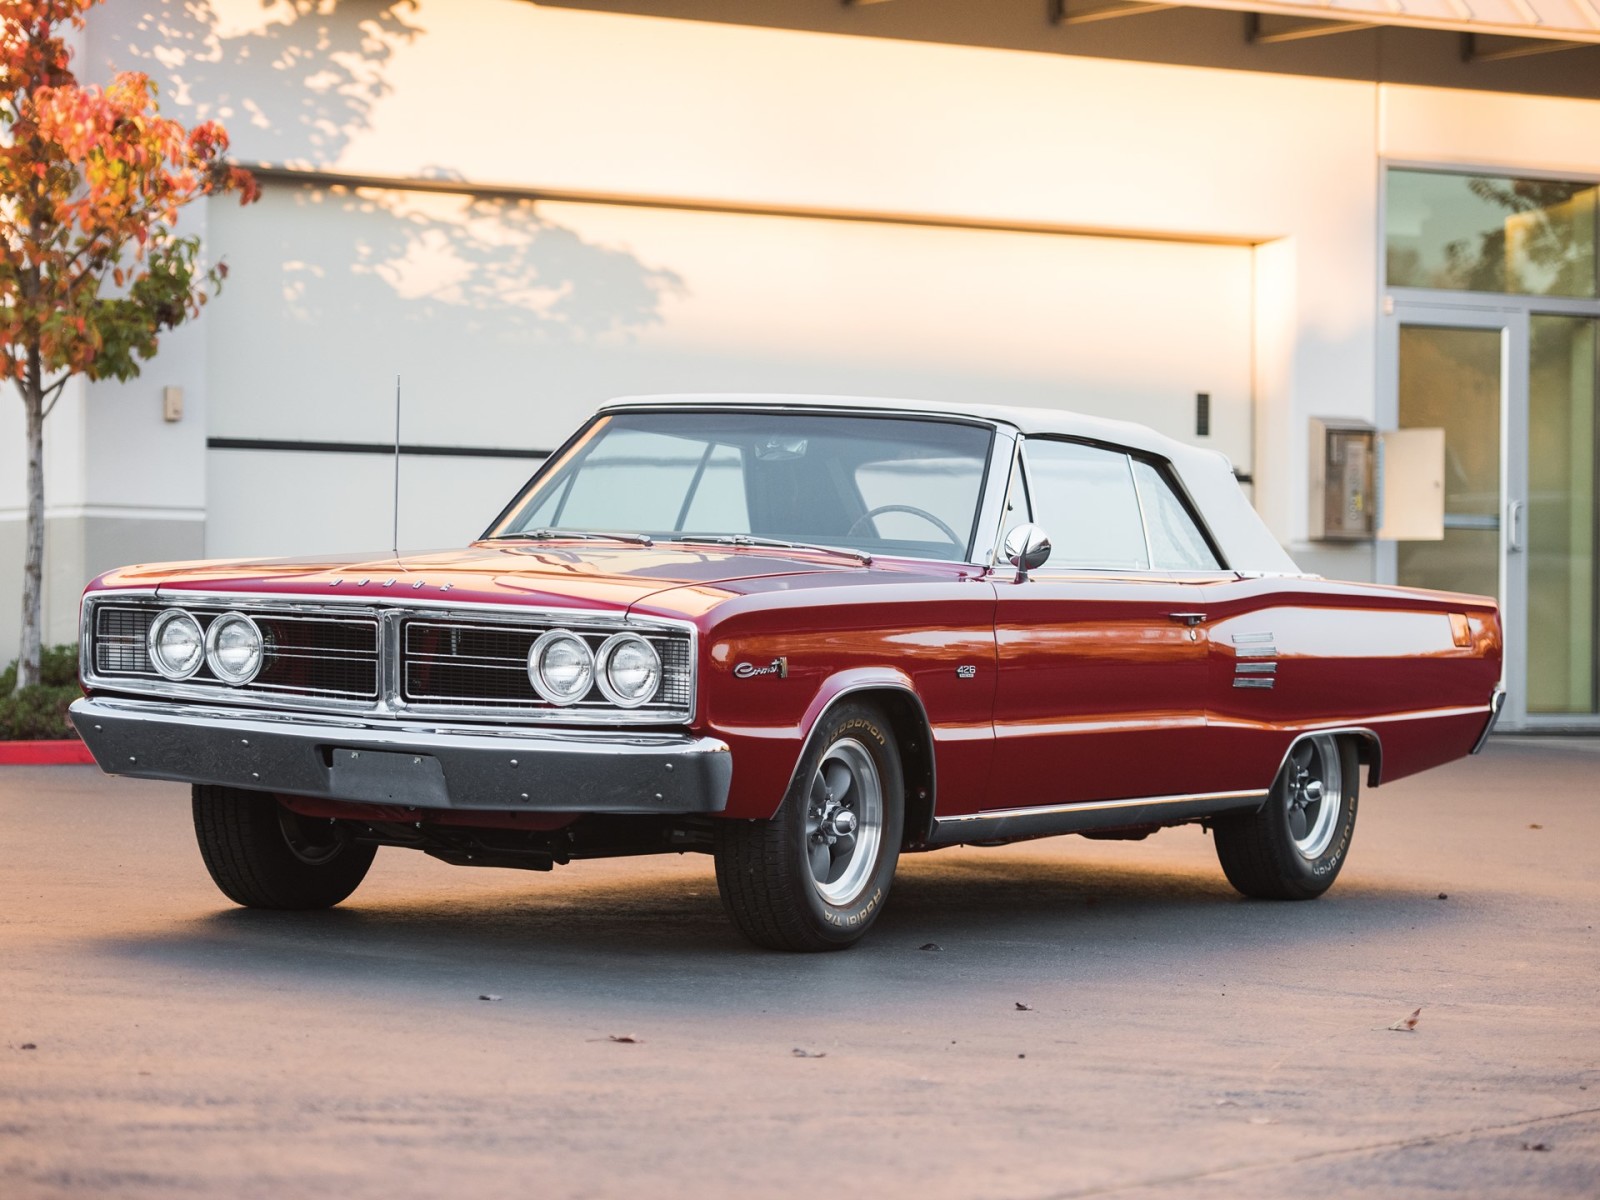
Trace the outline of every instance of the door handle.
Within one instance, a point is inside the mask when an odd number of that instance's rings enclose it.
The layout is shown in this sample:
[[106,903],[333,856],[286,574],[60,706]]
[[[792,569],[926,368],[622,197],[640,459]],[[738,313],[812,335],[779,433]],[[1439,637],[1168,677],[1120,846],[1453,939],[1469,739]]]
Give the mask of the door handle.
[[1200,624],[1206,619],[1206,612],[1173,612],[1168,614],[1171,620],[1190,627]]
[[1521,520],[1525,507],[1523,500],[1511,500],[1507,506],[1507,551],[1512,553],[1521,552],[1524,548],[1521,526]]

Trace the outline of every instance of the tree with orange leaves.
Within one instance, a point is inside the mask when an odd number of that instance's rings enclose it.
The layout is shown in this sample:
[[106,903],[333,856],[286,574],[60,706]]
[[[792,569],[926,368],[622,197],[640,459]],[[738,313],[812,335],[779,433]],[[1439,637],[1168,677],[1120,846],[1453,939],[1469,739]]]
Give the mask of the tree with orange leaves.
[[15,383],[26,409],[28,494],[19,688],[38,682],[41,656],[41,591],[44,538],[43,421],[72,377],[130,380],[155,353],[159,334],[195,315],[225,277],[225,264],[203,266],[199,238],[178,236],[175,227],[180,209],[202,196],[234,191],[247,204],[259,195],[253,176],[225,160],[229,140],[221,126],[211,121],[188,129],[159,115],[154,84],[142,73],[120,73],[104,88],[80,85],[69,68],[69,50],[61,35],[66,27],[84,28],[84,12],[100,0],[0,0],[0,240],[0,371]]

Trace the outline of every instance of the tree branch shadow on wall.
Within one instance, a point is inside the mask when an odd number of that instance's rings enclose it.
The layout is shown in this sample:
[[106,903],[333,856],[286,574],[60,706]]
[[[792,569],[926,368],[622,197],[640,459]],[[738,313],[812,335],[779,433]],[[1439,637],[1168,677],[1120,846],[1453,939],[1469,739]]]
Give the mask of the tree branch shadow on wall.
[[[283,247],[284,296],[291,309],[315,318],[332,337],[379,312],[388,320],[433,326],[444,316],[452,330],[502,340],[568,342],[629,335],[661,321],[663,301],[686,290],[680,275],[645,264],[625,248],[597,244],[543,215],[535,202],[472,196],[464,180],[462,195],[306,186],[293,188],[293,204],[308,216],[338,214],[333,221],[349,238],[325,237],[325,222],[304,222],[305,242],[292,235]],[[187,120],[221,119],[259,162],[313,166],[334,164],[357,136],[372,128],[376,107],[392,90],[385,71],[402,48],[425,35],[414,0],[288,0],[262,5],[262,21],[249,28],[230,28],[209,0],[154,0],[108,28],[112,69],[143,68],[159,81],[164,109]],[[330,288],[319,300],[315,280],[348,282],[356,295]],[[430,180],[460,180],[459,173],[442,165],[425,171]]]
[[610,342],[630,340],[644,328],[661,322],[663,301],[686,290],[677,273],[649,266],[627,250],[592,242],[541,214],[538,202],[463,195],[304,186],[294,189],[292,204],[299,211],[293,245],[284,245],[284,298],[295,319],[322,327],[364,314],[427,327],[430,331],[514,344]]

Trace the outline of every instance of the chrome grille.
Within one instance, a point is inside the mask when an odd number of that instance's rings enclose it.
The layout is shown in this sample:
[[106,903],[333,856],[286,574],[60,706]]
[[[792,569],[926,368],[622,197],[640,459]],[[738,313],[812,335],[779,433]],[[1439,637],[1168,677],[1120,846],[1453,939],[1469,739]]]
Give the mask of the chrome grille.
[[[403,626],[402,696],[414,708],[477,706],[555,712],[618,711],[595,687],[577,704],[564,708],[547,703],[533,688],[527,673],[527,658],[534,640],[552,628],[569,628],[584,640],[594,652],[617,628],[585,629],[580,620],[548,621],[533,625],[511,625],[411,618]],[[654,646],[662,662],[662,684],[655,699],[629,712],[644,717],[688,719],[692,697],[691,660],[688,636],[665,631],[634,629]]]
[[[250,684],[226,690],[235,695],[265,694],[292,695],[338,700],[377,700],[379,693],[378,621],[372,616],[305,616],[284,613],[250,612],[263,634],[266,648],[262,670]],[[171,605],[155,602],[140,606],[101,604],[95,608],[93,662],[95,674],[110,680],[137,678],[165,682],[149,658],[145,637],[156,615]],[[249,611],[249,606],[183,605],[205,628],[226,610]],[[186,685],[225,688],[204,666]]]
[[[622,724],[676,724],[691,721],[694,707],[694,636],[691,628],[624,621],[608,614],[538,612],[526,614],[508,609],[412,608],[333,604],[269,596],[185,595],[170,598],[141,593],[90,597],[85,606],[84,679],[91,688],[233,704],[393,715],[406,712],[474,719]],[[623,709],[607,701],[597,688],[575,706],[550,705],[534,691],[527,674],[527,655],[535,639],[554,627],[572,630],[595,650],[622,628],[650,640],[662,662],[662,681],[656,697],[638,708]],[[185,681],[168,681],[154,668],[145,642],[155,616],[171,606],[190,612],[205,629],[224,612],[247,613],[262,631],[265,647],[263,668],[248,685],[230,686],[213,677],[207,666]]]
[[128,608],[103,606],[97,609],[94,633],[94,664],[96,672],[104,674],[156,675],[149,658],[146,641],[149,628],[159,610],[155,608]]

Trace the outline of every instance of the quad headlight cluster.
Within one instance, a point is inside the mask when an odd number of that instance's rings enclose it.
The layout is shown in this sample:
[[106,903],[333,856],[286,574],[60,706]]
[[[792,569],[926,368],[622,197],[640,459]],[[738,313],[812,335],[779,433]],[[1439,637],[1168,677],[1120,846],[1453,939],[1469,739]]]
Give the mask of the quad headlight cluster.
[[662,669],[659,652],[644,638],[632,633],[615,633],[594,652],[581,636],[560,628],[542,634],[530,648],[527,661],[528,678],[539,695],[550,703],[564,707],[581,701],[595,685],[609,702],[624,708],[633,708],[649,702],[660,688]]
[[194,615],[181,608],[170,608],[160,613],[150,625],[146,641],[151,662],[163,677],[175,681],[190,679],[205,663],[217,679],[232,686],[247,684],[259,673],[265,658],[265,641],[260,629],[250,617],[238,612],[228,612],[214,618],[205,630]]

